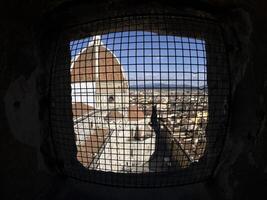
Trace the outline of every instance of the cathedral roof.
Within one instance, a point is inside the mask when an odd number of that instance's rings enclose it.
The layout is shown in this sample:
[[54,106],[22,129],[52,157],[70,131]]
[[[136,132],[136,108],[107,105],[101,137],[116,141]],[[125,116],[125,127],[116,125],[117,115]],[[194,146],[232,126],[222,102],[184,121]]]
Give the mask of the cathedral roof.
[[[99,76],[98,81],[121,81],[125,80],[121,64],[117,58],[111,50],[107,49],[107,47],[101,43],[100,45],[95,45],[94,43],[90,43],[87,48],[83,49],[81,53],[75,57],[74,61],[72,61],[71,70],[71,83],[77,82],[96,81],[96,66],[97,64],[96,59],[98,62]],[[98,48],[98,54],[96,52]]]
[[111,112],[110,110],[105,118],[108,120],[113,119],[119,119],[123,118],[123,114],[120,112],[115,110],[111,110]]
[[145,118],[144,112],[143,112],[141,108],[140,108],[136,105],[132,104],[134,105],[130,105],[128,109],[128,117],[130,121],[137,121]]
[[72,109],[73,115],[74,117],[78,117],[86,115],[90,112],[94,110],[94,107],[91,106],[80,102],[76,102],[72,104]]

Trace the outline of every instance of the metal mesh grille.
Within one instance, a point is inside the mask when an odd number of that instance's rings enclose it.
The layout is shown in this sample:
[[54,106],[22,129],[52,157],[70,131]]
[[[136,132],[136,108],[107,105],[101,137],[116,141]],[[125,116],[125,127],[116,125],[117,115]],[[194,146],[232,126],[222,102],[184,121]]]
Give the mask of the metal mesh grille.
[[51,118],[53,138],[59,162],[63,164],[62,170],[69,176],[83,180],[105,184],[129,186],[159,186],[190,183],[204,180],[211,175],[222,147],[225,130],[226,111],[228,90],[228,83],[226,59],[224,47],[220,33],[220,29],[214,21],[185,17],[163,16],[136,16],[99,21],[81,25],[66,31],[65,35],[61,38],[57,53],[56,64],[52,74],[51,95],[52,101]]

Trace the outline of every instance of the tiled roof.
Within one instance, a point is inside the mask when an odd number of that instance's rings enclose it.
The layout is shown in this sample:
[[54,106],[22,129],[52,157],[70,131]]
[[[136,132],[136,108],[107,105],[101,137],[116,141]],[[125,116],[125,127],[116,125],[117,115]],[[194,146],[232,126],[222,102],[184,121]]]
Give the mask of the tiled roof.
[[80,102],[77,102],[72,104],[72,109],[73,115],[74,117],[78,117],[86,115],[90,112],[94,110],[94,107],[85,104]]
[[119,119],[123,118],[123,114],[121,112],[114,110],[110,111],[109,111],[105,118],[108,119]]
[[95,129],[97,130],[92,130],[90,136],[86,137],[84,141],[82,141],[82,144],[78,145],[77,146],[77,158],[85,167],[89,167],[89,166],[93,160],[94,154],[98,153],[100,149],[104,143],[105,139],[107,136],[109,131],[107,130],[109,129]]
[[[71,70],[71,81],[74,82],[91,81],[95,81],[96,79],[95,61],[96,59],[95,46],[89,46],[80,53],[73,62],[73,67]],[[103,45],[102,44],[99,48],[98,58],[99,64],[99,81],[121,81],[125,80],[122,69],[120,68],[122,67],[115,55]]]
[[141,108],[140,108],[136,105],[130,105],[128,111],[128,117],[130,121],[137,121],[145,118],[144,113]]

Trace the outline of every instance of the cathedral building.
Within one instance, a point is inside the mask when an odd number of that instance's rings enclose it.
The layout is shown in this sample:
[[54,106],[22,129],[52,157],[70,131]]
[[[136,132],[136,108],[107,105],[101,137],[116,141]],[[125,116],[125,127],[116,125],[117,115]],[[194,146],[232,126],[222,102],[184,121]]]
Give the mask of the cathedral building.
[[123,67],[118,59],[113,52],[106,47],[101,40],[101,36],[94,36],[92,41],[73,59],[71,66],[71,81],[72,93],[73,113],[78,111],[74,109],[79,106],[83,110],[78,112],[84,115],[88,114],[90,111],[95,110],[107,111],[111,109],[116,109],[125,114],[129,105],[129,87],[128,82],[123,70]]

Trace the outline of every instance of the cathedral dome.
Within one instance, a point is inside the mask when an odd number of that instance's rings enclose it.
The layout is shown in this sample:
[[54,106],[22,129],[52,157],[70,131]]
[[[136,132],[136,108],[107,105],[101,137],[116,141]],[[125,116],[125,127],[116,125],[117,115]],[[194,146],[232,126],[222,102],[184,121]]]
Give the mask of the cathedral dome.
[[[84,48],[75,58],[72,62],[71,69],[71,83],[80,82],[86,82],[105,81],[124,81],[125,79],[123,72],[122,67],[118,59],[111,50],[110,50],[102,43],[97,44],[96,40],[92,41],[94,42],[89,43],[88,47]],[[98,73],[96,72],[98,68]]]

